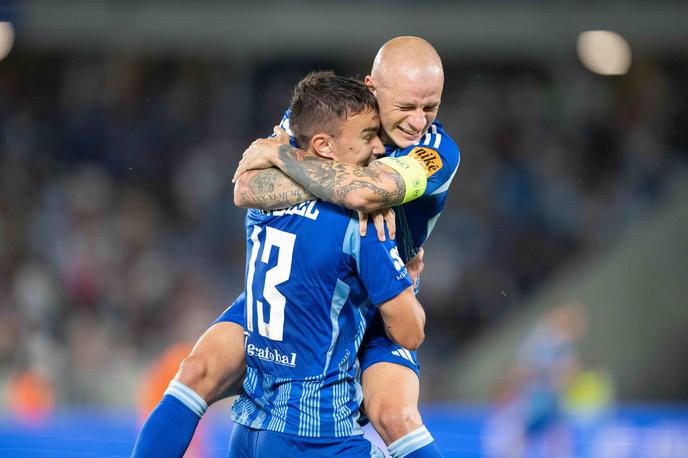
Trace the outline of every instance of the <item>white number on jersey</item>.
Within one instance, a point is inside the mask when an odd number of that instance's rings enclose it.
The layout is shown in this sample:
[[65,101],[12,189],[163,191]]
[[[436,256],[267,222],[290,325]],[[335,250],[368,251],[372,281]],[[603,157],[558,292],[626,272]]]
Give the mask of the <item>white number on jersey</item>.
[[399,271],[401,270],[404,265],[404,264],[399,254],[398,249],[399,248],[395,247],[390,250],[390,255],[393,259],[395,268]]
[[[284,315],[286,298],[277,290],[277,286],[289,280],[292,266],[292,258],[296,235],[267,226],[265,234],[265,244],[260,261],[267,264],[273,247],[278,249],[277,264],[266,272],[263,291],[263,298],[270,304],[270,315],[267,323],[264,319],[264,307],[261,301],[255,300],[258,330],[259,334],[272,340],[283,341]],[[260,243],[259,236],[262,231],[261,227],[256,226],[251,236],[253,242],[248,271],[246,289],[247,325],[248,331],[253,331],[253,309],[254,305],[253,294],[253,284]]]

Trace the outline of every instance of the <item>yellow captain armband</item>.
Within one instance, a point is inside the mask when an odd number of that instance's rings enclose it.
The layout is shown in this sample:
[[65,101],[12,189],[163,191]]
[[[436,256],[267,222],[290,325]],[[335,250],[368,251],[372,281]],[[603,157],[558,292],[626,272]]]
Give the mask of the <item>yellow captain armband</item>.
[[376,161],[393,169],[403,178],[405,185],[405,195],[402,204],[413,200],[423,195],[427,186],[427,178],[425,169],[419,163],[416,159],[406,156],[396,158],[388,157],[382,158]]

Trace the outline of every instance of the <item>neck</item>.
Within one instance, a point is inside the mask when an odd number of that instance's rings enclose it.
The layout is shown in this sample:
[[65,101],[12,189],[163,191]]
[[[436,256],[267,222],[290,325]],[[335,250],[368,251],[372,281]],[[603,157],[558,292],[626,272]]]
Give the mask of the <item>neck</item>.
[[396,147],[398,147],[397,146],[384,130],[381,129],[382,131],[380,135],[380,138],[382,142],[385,146]]

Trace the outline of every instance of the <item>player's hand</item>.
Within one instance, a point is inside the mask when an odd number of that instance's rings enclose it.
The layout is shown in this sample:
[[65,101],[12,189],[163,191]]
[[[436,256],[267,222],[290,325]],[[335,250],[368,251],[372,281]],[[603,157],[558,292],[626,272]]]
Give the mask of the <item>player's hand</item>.
[[373,222],[378,236],[379,241],[386,241],[385,228],[386,225],[391,240],[395,238],[396,225],[395,227],[395,216],[394,211],[390,208],[388,208],[368,213],[358,212],[359,218],[359,229],[361,237],[365,236],[367,232],[367,224],[369,215],[373,218]]
[[242,174],[250,170],[256,170],[269,168],[273,167],[272,158],[277,152],[280,145],[285,144],[289,144],[289,136],[284,130],[275,125],[274,130],[275,135],[269,138],[261,138],[254,141],[244,152],[241,160],[231,182],[235,183]]
[[424,252],[423,248],[420,248],[416,256],[407,263],[406,267],[410,277],[411,281],[415,284],[417,280],[422,272],[424,268],[424,264],[423,260]]

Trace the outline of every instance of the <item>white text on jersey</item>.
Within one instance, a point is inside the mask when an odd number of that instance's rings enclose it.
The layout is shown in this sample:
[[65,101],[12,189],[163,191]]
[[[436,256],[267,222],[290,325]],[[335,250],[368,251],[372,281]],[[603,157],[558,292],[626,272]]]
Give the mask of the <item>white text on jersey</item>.
[[317,202],[318,201],[313,200],[311,201],[303,202],[288,208],[280,210],[275,210],[270,213],[275,216],[292,215],[296,215],[305,217],[314,220],[316,220],[320,210],[314,208]]
[[271,349],[268,347],[260,348],[251,343],[246,346],[246,354],[249,356],[255,356],[260,359],[271,362],[290,367],[296,367],[296,353],[291,353],[291,356],[283,355],[276,349]]

